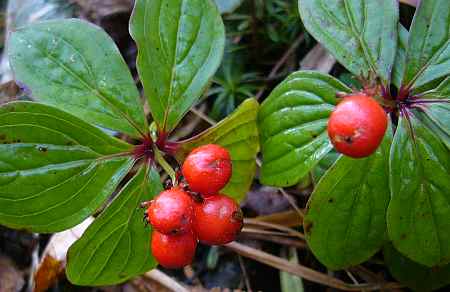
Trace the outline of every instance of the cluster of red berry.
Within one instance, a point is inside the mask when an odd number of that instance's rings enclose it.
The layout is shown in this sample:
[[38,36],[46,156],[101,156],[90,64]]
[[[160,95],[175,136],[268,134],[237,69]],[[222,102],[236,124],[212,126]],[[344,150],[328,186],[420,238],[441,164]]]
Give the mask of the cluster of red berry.
[[210,144],[195,148],[188,156],[182,166],[182,172],[185,182],[162,192],[153,200],[149,202],[145,216],[154,229],[151,241],[152,254],[161,265],[167,268],[180,268],[192,262],[198,241],[211,245],[221,245],[233,241],[243,226],[243,215],[238,205],[234,200],[218,192],[229,182],[232,171],[232,166],[229,152],[221,146]]
[[377,149],[383,139],[388,124],[387,114],[374,98],[364,93],[359,92],[347,96],[337,105],[328,122],[328,134],[331,141],[337,151],[345,155],[355,158],[360,158],[369,156]]

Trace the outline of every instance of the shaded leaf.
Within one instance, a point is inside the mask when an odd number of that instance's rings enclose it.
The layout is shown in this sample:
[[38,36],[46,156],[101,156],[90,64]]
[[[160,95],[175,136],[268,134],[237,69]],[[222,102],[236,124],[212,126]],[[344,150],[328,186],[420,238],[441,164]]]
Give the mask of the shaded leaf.
[[406,63],[406,51],[408,47],[408,43],[409,33],[407,29],[403,25],[399,24],[398,31],[398,43],[396,56],[394,65],[392,71],[392,83],[398,88],[400,88],[403,77],[404,72]]
[[448,77],[443,80],[434,88],[423,93],[418,95],[418,97],[422,97],[428,99],[450,99],[450,77]]
[[424,104],[421,108],[425,111],[424,112],[433,122],[440,129],[449,136],[450,136],[450,100],[447,101],[449,102],[436,103],[432,103]]
[[311,175],[315,183],[318,183],[319,180],[334,163],[339,157],[341,155],[334,150],[332,150],[323,157],[312,171]]
[[274,89],[261,106],[258,118],[258,123],[260,131],[263,160],[260,179],[263,184],[277,186],[290,186],[295,184],[309,172],[332,148],[326,132],[328,118],[335,106],[337,92],[350,92],[349,88],[333,77],[312,71],[299,71],[292,74]]
[[[414,105],[417,109],[416,116],[418,120],[440,138],[443,143],[450,149],[450,120],[449,122],[450,101],[445,102],[444,100],[437,102],[425,102],[428,100],[423,100],[423,103],[415,103]],[[434,93],[434,97],[438,97],[437,92]]]
[[89,217],[81,223],[67,230],[53,234],[48,241],[43,252],[40,256],[39,262],[33,276],[34,284],[34,292],[44,292],[46,291],[55,285],[64,273],[64,267],[66,266],[67,252],[70,246],[78,240],[93,221],[93,216]]
[[433,132],[417,119],[415,111],[409,111],[409,124],[405,117],[401,117],[393,142],[390,155],[390,177],[391,201],[388,208],[387,219],[389,236],[396,248],[402,253],[411,259],[419,263],[430,267],[450,262],[450,215],[450,182],[449,178],[450,168],[450,161],[449,150]]
[[138,206],[141,202],[149,200],[163,190],[158,172],[154,169],[141,168],[139,172],[132,178],[108,207],[90,226],[80,239],[69,249],[66,273],[72,283],[80,285],[110,285],[120,283],[139,275],[155,267],[157,263],[152,256],[150,250],[150,236],[151,228],[144,226],[142,218],[145,211]]
[[356,75],[367,77],[376,73],[386,85],[390,79],[396,51],[398,18],[398,1],[392,0],[369,1],[355,0],[332,1],[326,0],[298,0],[300,14],[306,29],[335,56],[337,60],[349,70]]
[[254,99],[247,99],[228,117],[199,135],[181,143],[176,156],[179,161],[183,161],[192,149],[202,145],[212,143],[220,145],[226,148],[230,153],[232,161],[232,176],[229,182],[221,192],[230,196],[239,201],[243,199],[250,188],[254,178],[256,169],[256,155],[259,150],[259,140],[256,120],[258,111],[258,102]]
[[450,284],[450,264],[443,266],[431,268],[419,264],[407,258],[400,253],[390,244],[389,244],[384,247],[383,251],[385,262],[391,274],[401,283],[407,286],[415,291],[419,291],[423,292],[436,290]]
[[421,2],[416,11],[410,30],[409,42],[407,51],[405,72],[402,84],[409,88],[416,88],[421,87],[434,80],[450,74],[450,6],[448,0],[429,0]]
[[0,107],[0,146],[0,203],[2,207],[0,213],[0,223],[13,228],[25,228],[35,232],[54,232],[64,230],[77,224],[98,209],[128,171],[133,163],[131,158],[114,155],[129,150],[131,146],[105,134],[100,130],[71,115],[49,106],[28,102],[14,102]]
[[137,67],[146,93],[153,117],[160,130],[170,132],[194,103],[199,99],[219,65],[223,54],[225,38],[223,22],[215,5],[211,0],[137,0],[130,23],[130,32],[137,44],[139,52],[137,62]]
[[316,187],[308,203],[308,211],[304,219],[304,226],[307,242],[314,254],[323,264],[332,269],[340,269],[359,264],[367,260],[381,248],[386,238],[386,221],[385,216],[390,197],[388,177],[388,155],[393,133],[387,131],[384,140],[376,152],[367,158],[359,159],[353,159],[342,155],[322,178]]
[[109,129],[120,131],[135,137],[141,132],[146,131],[143,109],[138,92],[127,66],[111,38],[100,28],[81,20],[72,19],[43,22],[19,29],[12,34],[8,43],[8,53],[10,57],[10,62],[17,80],[25,84],[31,89],[33,96],[46,103],[67,111],[87,121]]

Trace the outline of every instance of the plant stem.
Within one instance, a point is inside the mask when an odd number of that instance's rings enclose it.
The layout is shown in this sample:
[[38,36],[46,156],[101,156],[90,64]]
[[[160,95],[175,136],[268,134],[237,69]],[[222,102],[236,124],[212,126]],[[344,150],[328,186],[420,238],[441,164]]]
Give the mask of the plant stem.
[[172,185],[176,185],[177,184],[176,173],[172,167],[170,165],[164,158],[163,155],[157,147],[154,147],[155,160],[157,161],[166,172],[169,176],[172,181]]

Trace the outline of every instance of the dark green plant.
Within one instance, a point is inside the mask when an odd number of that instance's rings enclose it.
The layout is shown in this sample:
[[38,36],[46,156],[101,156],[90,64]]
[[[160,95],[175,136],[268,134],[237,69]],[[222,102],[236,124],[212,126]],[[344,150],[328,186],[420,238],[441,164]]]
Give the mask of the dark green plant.
[[[165,157],[173,157],[180,163],[193,148],[206,143],[217,143],[229,149],[233,162],[233,176],[223,192],[239,200],[244,197],[254,179],[256,167],[255,159],[261,141],[263,160],[260,176],[261,183],[281,187],[294,185],[310,175],[316,185],[309,202],[303,226],[309,246],[317,258],[330,269],[343,269],[366,261],[383,248],[386,264],[394,277],[416,290],[433,290],[449,283],[448,271],[450,264],[450,155],[450,98],[450,7],[447,0],[422,0],[409,32],[398,23],[398,2],[394,0],[369,1],[355,0],[298,0],[300,14],[307,31],[330,51],[343,66],[362,81],[363,90],[372,92],[390,114],[390,123],[383,142],[373,155],[358,160],[334,154],[326,132],[327,119],[337,103],[337,95],[352,92],[349,87],[334,77],[313,71],[300,71],[292,74],[276,87],[260,108],[255,100],[247,99],[225,119],[196,137],[183,141],[170,141],[170,134],[208,86],[221,61],[225,38],[223,24],[212,0],[137,0],[129,28],[139,50],[137,65],[147,102],[151,109],[152,123],[144,116],[143,104],[131,75],[112,40],[99,28],[79,20],[62,20],[45,22],[19,29],[11,35],[8,45],[11,64],[18,80],[27,85],[37,102],[14,102],[0,108],[0,225],[42,233],[56,232],[72,227],[94,213],[101,212],[82,237],[69,249],[67,270],[68,280],[81,285],[104,285],[122,282],[157,265],[149,250],[150,229],[143,227],[138,203],[149,199],[162,190],[160,172],[176,176]],[[245,83],[245,70],[231,65],[217,77],[229,75],[221,83],[222,92],[237,92],[232,85]],[[122,133],[123,141],[108,135],[98,127],[109,129]],[[113,192],[118,194],[106,207],[107,199]],[[266,4],[282,5],[284,1],[267,1]]]
[[[304,219],[304,228],[309,246],[317,258],[330,269],[343,269],[366,261],[390,241],[396,250],[414,264],[414,273],[407,275],[408,271],[400,268],[404,258],[389,256],[387,263],[396,278],[415,289],[422,289],[425,281],[428,291],[450,283],[449,277],[433,275],[432,270],[447,272],[450,260],[450,157],[449,152],[450,142],[450,76],[450,6],[448,0],[433,0],[421,1],[409,32],[398,23],[398,0],[369,1],[298,0],[299,10],[305,29],[330,51],[343,66],[364,82],[364,90],[373,93],[390,114],[391,122],[383,143],[373,155],[363,159],[353,159],[341,156],[325,173],[316,186],[307,206],[308,211]],[[311,71],[300,71],[292,74],[276,88],[261,106],[258,119],[260,130],[263,159],[261,183],[282,187],[295,185],[310,172],[321,174],[314,169],[332,148],[326,132],[327,121],[337,102],[337,95],[351,92],[350,88],[331,76]],[[421,284],[411,279],[418,274],[422,278]],[[438,282],[434,283],[434,277],[440,277]]]
[[219,69],[213,79],[214,86],[209,90],[207,95],[214,98],[213,106],[209,114],[213,119],[218,120],[230,114],[243,101],[254,96],[259,87],[255,81],[257,81],[258,73],[254,72],[245,73],[246,61],[247,59],[242,49],[234,45],[229,42],[225,50],[223,61]]
[[[137,44],[139,52],[137,66],[153,121],[149,123],[143,109],[143,102],[126,65],[113,41],[99,28],[86,22],[74,19],[43,22],[18,29],[11,34],[8,45],[10,62],[17,80],[26,85],[37,102],[17,102],[6,104],[0,108],[0,224],[34,232],[49,233],[71,228],[96,212],[102,211],[83,235],[69,250],[66,274],[71,282],[81,285],[106,285],[122,282],[157,266],[149,248],[150,227],[145,228],[142,222],[143,211],[139,209],[140,202],[148,200],[162,190],[160,174],[162,168],[172,179],[176,174],[164,158],[171,155],[181,162],[192,148],[202,144],[217,143],[230,150],[233,166],[233,176],[223,191],[238,200],[242,199],[248,190],[255,174],[255,157],[258,150],[258,135],[256,123],[258,104],[254,99],[245,100],[238,109],[216,126],[197,136],[185,141],[170,141],[170,134],[193,104],[199,99],[221,62],[225,39],[224,27],[219,13],[212,0],[137,0],[130,21],[130,32]],[[122,133],[132,144],[110,136],[96,126]],[[118,193],[112,202],[102,208],[113,191]]]

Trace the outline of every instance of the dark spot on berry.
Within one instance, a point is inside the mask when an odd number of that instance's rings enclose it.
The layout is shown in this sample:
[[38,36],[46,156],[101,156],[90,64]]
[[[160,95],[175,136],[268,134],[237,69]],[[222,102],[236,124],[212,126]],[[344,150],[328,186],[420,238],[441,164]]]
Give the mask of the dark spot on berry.
[[406,239],[407,235],[405,234],[401,234],[400,239],[402,240]]
[[171,230],[170,234],[172,235],[176,235],[180,233],[180,230],[178,229],[175,229]]
[[242,222],[244,218],[243,214],[241,210],[233,212],[232,217],[235,221]]
[[353,140],[351,136],[346,136],[345,138],[344,136],[344,141],[348,144],[352,144],[353,142]]
[[329,198],[328,201],[328,203],[333,203],[334,202],[334,198]]

